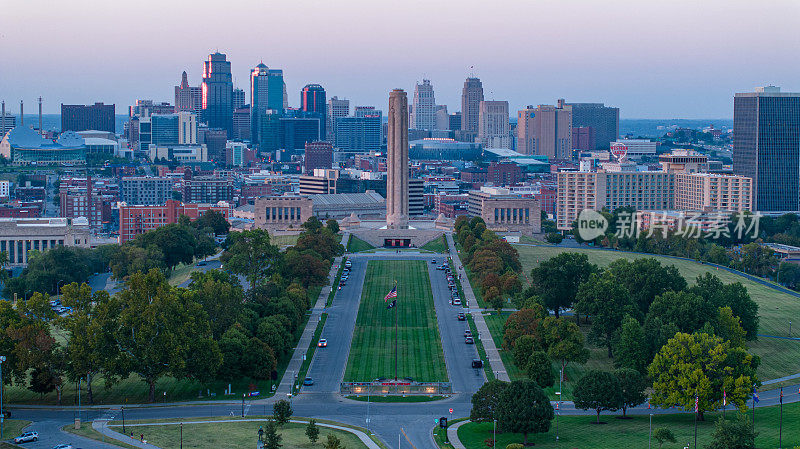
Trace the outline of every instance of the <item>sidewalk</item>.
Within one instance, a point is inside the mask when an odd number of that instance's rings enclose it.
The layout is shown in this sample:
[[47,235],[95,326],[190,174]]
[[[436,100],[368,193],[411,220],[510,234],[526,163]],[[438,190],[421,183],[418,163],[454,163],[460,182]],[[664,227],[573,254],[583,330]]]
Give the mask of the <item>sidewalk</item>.
[[339,266],[342,262],[342,257],[336,257],[333,262],[329,274],[328,281],[328,285],[323,287],[312,309],[311,315],[307,322],[302,335],[295,349],[293,354],[274,396],[275,399],[284,399],[286,395],[293,392],[293,385],[295,382],[295,377],[299,372],[305,356],[307,352],[317,326],[321,318],[323,311],[326,306],[327,299],[332,289]]
[[464,420],[452,425],[447,427],[447,437],[450,443],[454,449],[467,449],[459,440],[457,432],[459,427],[472,421],[468,420]]
[[[472,314],[479,337],[484,346],[485,351],[491,368],[496,378],[503,381],[510,381],[509,377],[484,318],[483,313],[479,312]],[[453,238],[451,233],[446,233],[446,237],[451,257],[456,268],[465,298],[466,304],[470,310],[480,310],[478,304],[466,273],[461,262],[454,244]]]

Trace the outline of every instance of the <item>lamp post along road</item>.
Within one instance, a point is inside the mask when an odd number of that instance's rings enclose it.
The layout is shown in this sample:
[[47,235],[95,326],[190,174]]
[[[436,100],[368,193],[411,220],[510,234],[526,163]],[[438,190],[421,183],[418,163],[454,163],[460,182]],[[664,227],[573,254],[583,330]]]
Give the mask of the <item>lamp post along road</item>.
[[2,410],[3,402],[3,386],[2,369],[2,365],[6,360],[6,356],[0,356],[0,439],[4,438],[3,437],[4,417],[3,408]]

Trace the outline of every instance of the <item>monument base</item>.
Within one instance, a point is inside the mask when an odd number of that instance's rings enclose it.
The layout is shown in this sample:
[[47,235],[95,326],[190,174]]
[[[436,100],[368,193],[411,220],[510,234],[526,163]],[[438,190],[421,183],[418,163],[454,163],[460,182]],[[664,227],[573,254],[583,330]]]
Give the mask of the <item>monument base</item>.
[[433,240],[442,236],[444,232],[438,229],[416,229],[412,228],[406,229],[362,229],[351,230],[351,234],[365,241],[378,248],[407,248],[414,247],[418,248]]

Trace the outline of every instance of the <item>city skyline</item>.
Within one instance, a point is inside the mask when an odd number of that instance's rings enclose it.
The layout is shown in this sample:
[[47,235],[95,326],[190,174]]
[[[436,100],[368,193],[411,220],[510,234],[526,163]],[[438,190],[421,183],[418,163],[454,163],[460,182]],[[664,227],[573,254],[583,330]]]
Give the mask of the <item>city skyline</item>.
[[[447,104],[451,113],[459,109],[463,80],[473,74],[483,81],[486,100],[509,101],[510,112],[528,105],[553,104],[559,97],[571,102],[602,102],[619,108],[623,118],[731,118],[733,93],[750,91],[758,85],[781,85],[785,91],[798,91],[797,78],[800,62],[786,57],[800,42],[791,24],[800,14],[800,4],[778,0],[771,6],[783,14],[763,14],[764,6],[742,2],[673,2],[670,8],[637,2],[572,2],[568,5],[551,2],[511,2],[492,9],[482,2],[408,3],[402,9],[361,1],[331,4],[306,1],[259,4],[235,1],[214,9],[216,23],[231,23],[230,27],[195,27],[213,6],[208,2],[158,4],[161,17],[183,17],[174,40],[163,33],[164,25],[142,17],[150,1],[99,6],[97,1],[87,0],[79,3],[38,5],[36,1],[10,5],[0,20],[6,67],[0,74],[4,100],[15,109],[21,99],[30,104],[40,95],[45,99],[44,113],[56,113],[60,104],[115,103],[122,109],[140,97],[173,102],[173,89],[185,69],[192,85],[199,85],[203,60],[218,49],[231,61],[235,87],[247,89],[249,70],[260,62],[284,70],[290,106],[297,107],[300,89],[308,83],[320,83],[330,95],[350,99],[352,104],[386,107],[386,93],[396,87],[412,92],[415,83],[426,77],[436,88],[437,104]],[[269,40],[252,39],[254,29],[263,25],[263,18],[278,16],[284,19],[270,23]],[[477,17],[487,32],[476,42],[471,22]],[[531,31],[552,39],[523,39]],[[35,36],[30,36],[30,22],[42,25]],[[46,61],[58,70],[43,70],[41,61]],[[304,33],[289,32],[302,22]],[[731,34],[731,26],[750,23]]]

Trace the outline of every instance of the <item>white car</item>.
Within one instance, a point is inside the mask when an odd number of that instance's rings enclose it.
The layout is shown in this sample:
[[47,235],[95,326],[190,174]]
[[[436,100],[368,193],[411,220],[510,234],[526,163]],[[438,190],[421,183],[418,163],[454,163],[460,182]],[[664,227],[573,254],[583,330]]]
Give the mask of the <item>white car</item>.
[[73,449],[73,446],[69,444],[59,444],[55,446],[51,449]]
[[34,442],[38,440],[38,433],[36,432],[26,432],[22,434],[14,439],[14,443],[18,444],[21,443],[30,442]]

